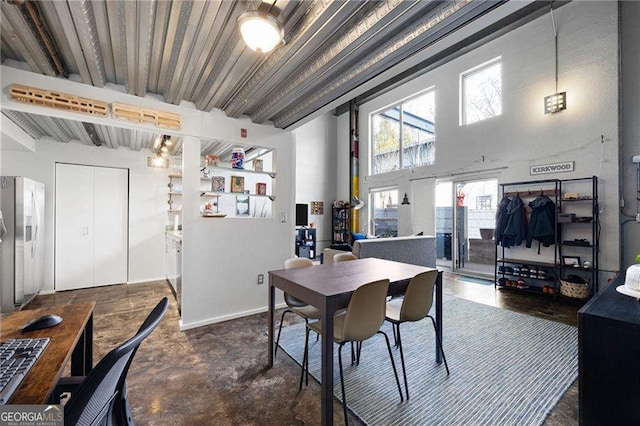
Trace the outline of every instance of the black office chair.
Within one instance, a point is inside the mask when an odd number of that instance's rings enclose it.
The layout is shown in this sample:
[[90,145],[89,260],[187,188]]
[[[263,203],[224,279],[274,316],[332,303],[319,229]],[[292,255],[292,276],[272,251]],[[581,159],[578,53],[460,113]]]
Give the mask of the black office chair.
[[71,392],[71,397],[64,407],[64,415],[65,425],[118,425],[133,424],[128,405],[126,386],[126,376],[134,356],[140,344],[156,328],[166,311],[168,304],[168,300],[165,296],[156,306],[145,320],[136,335],[107,354],[79,384],[62,379],[56,388],[55,395],[59,396],[62,392]]

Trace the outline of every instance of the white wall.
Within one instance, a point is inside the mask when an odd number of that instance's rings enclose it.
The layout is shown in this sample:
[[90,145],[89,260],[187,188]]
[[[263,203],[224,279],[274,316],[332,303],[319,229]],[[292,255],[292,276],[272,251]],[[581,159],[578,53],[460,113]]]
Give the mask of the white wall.
[[[295,194],[295,203],[309,204],[309,221],[314,223],[316,229],[317,255],[332,243],[332,203],[336,199],[337,175],[336,151],[337,139],[337,118],[328,112],[293,131],[296,139],[295,150],[295,179],[296,185]],[[310,201],[324,201],[324,215],[311,215]]]
[[[568,109],[552,116],[543,114],[543,97],[555,92],[553,32],[550,17],[546,15],[476,49],[385,94],[360,107],[361,194],[365,194],[372,188],[397,185],[400,196],[407,192],[413,204],[425,205],[417,200],[422,197],[433,197],[427,189],[423,193],[415,186],[416,178],[439,176],[463,172],[485,176],[497,176],[500,182],[510,182],[557,177],[562,179],[597,175],[600,179],[600,196],[602,212],[601,268],[612,271],[618,270],[619,249],[618,226],[618,70],[617,61],[618,35],[616,2],[573,2],[556,10],[559,35],[559,91],[567,91]],[[431,86],[436,89],[436,164],[415,169],[398,171],[376,176],[368,176],[369,142],[368,126],[369,114],[389,105],[410,97]],[[459,126],[458,102],[459,74],[498,56],[502,56],[503,82],[503,115],[467,126]],[[533,177],[529,176],[529,165],[575,160],[575,172]],[[433,229],[414,229],[413,224],[398,224],[406,233],[409,229],[432,234]],[[506,168],[486,174],[480,171],[499,167]],[[362,232],[369,222],[361,217]],[[400,221],[412,219],[404,216],[401,208]],[[362,215],[367,215],[367,209],[361,209]],[[599,142],[604,134],[604,143]]]
[[[637,165],[632,163],[631,158],[635,155],[640,155],[640,24],[640,1],[622,1],[621,5],[622,81],[622,137],[623,147],[620,160],[623,177],[623,195],[625,202],[625,206],[623,210],[627,216],[623,216],[621,220],[631,220],[636,214],[640,213],[640,201],[636,201],[637,187]],[[635,263],[635,256],[640,253],[640,224],[633,221],[623,225],[622,230],[624,241],[624,251],[623,268]]]
[[148,151],[135,152],[125,148],[114,150],[103,147],[93,147],[74,142],[64,143],[49,141],[36,141],[36,152],[27,152],[2,150],[1,169],[2,175],[23,176],[44,183],[46,191],[45,212],[45,291],[54,289],[54,214],[55,162],[86,165],[126,168],[130,169],[129,220],[129,263],[128,278],[129,282],[137,282],[164,279],[165,274],[164,263],[164,228],[167,223],[167,169],[146,168],[146,158]]
[[[252,125],[249,129],[250,138],[244,141],[239,138],[228,140],[239,144],[243,142],[275,149],[274,160],[277,176],[273,183],[276,196],[273,206],[273,217],[266,219],[240,218],[229,217],[221,219],[201,218],[199,212],[199,170],[200,146],[198,138],[185,137],[183,148],[183,273],[181,329],[186,329],[265,311],[268,297],[268,270],[283,269],[284,260],[293,256],[294,248],[295,201],[294,194],[295,156],[294,138],[291,133],[263,126]],[[227,119],[221,124],[226,128],[242,125],[240,120]],[[257,285],[257,274],[264,274],[264,285]],[[282,302],[282,295],[278,292],[278,303]],[[286,216],[286,222],[281,221]]]

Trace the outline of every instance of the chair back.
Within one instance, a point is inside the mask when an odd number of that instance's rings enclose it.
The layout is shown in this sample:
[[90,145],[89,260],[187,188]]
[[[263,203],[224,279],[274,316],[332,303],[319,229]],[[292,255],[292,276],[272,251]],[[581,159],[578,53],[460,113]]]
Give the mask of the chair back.
[[128,369],[135,353],[142,342],[156,327],[166,311],[168,304],[168,300],[165,296],[156,306],[145,320],[136,335],[107,354],[98,363],[85,378],[64,407],[64,414],[65,424],[74,425],[94,425],[110,423],[108,417],[112,415],[112,410],[115,398],[122,390]]
[[[284,269],[291,269],[303,267],[313,266],[313,262],[307,258],[291,258],[284,261]],[[289,307],[300,307],[305,306],[308,304],[292,296],[285,292],[284,295],[284,299],[286,303]]]
[[400,312],[400,321],[417,321],[426,317],[433,303],[433,291],[438,272],[437,270],[421,273],[412,278],[408,286],[404,296]]
[[304,267],[311,266],[314,264],[313,263],[310,259],[306,258],[291,258],[284,261],[284,268],[286,269],[290,269]]
[[334,263],[346,261],[357,260],[358,258],[352,253],[348,252],[344,252],[344,253],[335,254],[333,258]]
[[371,337],[376,334],[385,319],[386,307],[386,298],[390,281],[386,279],[362,285],[355,290],[348,305],[343,327],[343,341],[362,341]]

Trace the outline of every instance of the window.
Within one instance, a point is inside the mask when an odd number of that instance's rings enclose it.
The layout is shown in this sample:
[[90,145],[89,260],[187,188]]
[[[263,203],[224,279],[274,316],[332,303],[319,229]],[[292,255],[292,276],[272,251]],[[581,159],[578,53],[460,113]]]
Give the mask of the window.
[[493,117],[502,115],[502,90],[501,67],[501,57],[461,74],[461,125],[471,124],[480,121]]
[[395,237],[398,235],[397,228],[398,193],[396,189],[387,189],[383,190],[372,191],[370,194],[371,217],[372,233],[377,236],[384,237]]
[[372,174],[378,174],[396,170],[417,167],[435,163],[435,94],[433,89],[426,93],[378,113],[372,115],[371,125],[372,143]]

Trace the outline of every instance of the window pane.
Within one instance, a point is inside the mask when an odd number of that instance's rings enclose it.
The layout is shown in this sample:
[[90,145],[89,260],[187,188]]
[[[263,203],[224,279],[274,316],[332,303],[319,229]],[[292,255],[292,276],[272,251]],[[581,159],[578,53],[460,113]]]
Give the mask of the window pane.
[[371,193],[371,205],[373,210],[372,215],[372,231],[374,235],[382,237],[397,237],[397,221],[398,193],[397,189],[388,191],[379,191]]
[[403,155],[402,157],[402,168],[408,168],[417,167],[429,164],[434,164],[435,160],[435,101],[434,90],[427,93],[402,104],[403,117],[402,136]]
[[469,124],[492,117],[501,115],[502,111],[501,63],[498,62],[471,74],[463,76],[464,110],[464,124]]
[[399,169],[400,154],[399,119],[400,111],[399,107],[394,107],[390,109],[372,116],[373,158],[373,174],[383,173]]

